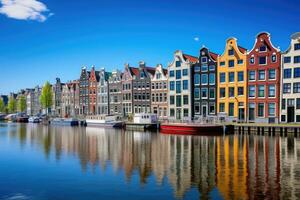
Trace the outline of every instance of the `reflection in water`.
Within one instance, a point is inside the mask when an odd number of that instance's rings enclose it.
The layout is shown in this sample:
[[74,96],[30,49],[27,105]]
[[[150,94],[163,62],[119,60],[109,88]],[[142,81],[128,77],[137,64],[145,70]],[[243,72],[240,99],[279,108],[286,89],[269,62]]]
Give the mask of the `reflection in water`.
[[84,173],[90,170],[94,171],[98,168],[105,172],[110,165],[115,172],[124,169],[126,182],[130,182],[134,172],[138,172],[140,185],[148,185],[149,178],[153,173],[156,183],[160,186],[167,180],[174,190],[174,196],[182,199],[191,188],[197,188],[200,199],[213,198],[212,190],[225,199],[259,199],[263,198],[276,199],[295,199],[300,198],[300,140],[295,138],[252,136],[242,136],[236,135],[223,137],[187,136],[164,135],[157,133],[125,132],[121,130],[94,128],[78,128],[29,125],[8,125],[8,132],[9,139],[17,139],[21,147],[25,145],[36,146],[42,148],[47,160],[52,153],[59,162],[63,154],[74,156],[79,161],[81,168]]

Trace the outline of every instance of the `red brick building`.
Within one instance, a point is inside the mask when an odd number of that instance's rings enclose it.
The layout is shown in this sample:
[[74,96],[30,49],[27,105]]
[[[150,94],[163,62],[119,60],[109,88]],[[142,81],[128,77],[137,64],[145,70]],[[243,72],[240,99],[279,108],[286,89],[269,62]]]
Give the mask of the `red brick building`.
[[94,66],[93,66],[89,74],[89,114],[91,115],[95,115],[97,112],[97,87],[99,80],[99,72],[95,70]]
[[280,50],[272,45],[270,38],[270,34],[266,32],[262,32],[257,35],[255,43],[253,49],[248,52],[247,57],[247,67],[248,79],[247,83],[248,91],[248,96],[247,100],[248,106],[248,122],[269,122],[271,123],[279,121],[279,114],[280,92],[280,75],[281,57]]

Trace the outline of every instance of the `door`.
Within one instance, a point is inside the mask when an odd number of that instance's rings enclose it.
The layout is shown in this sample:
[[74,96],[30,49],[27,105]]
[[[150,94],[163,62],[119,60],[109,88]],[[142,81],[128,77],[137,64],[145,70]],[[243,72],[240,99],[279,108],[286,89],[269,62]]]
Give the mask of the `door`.
[[176,118],[177,120],[181,120],[181,109],[177,108],[176,113]]
[[202,108],[202,116],[205,117],[207,116],[207,105],[203,105]]
[[239,121],[244,121],[245,117],[245,113],[244,108],[239,108],[239,110],[238,117]]
[[249,104],[249,121],[254,121],[255,117],[255,104],[251,104],[253,103]]
[[287,119],[288,124],[290,122],[294,122],[295,120],[295,110],[294,106],[289,106],[287,109],[287,116],[288,114]]

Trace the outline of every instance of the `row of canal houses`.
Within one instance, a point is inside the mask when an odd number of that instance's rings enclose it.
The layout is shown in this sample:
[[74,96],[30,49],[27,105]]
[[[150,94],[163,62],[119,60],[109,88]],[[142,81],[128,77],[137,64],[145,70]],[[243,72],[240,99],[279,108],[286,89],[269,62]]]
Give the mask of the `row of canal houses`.
[[161,64],[154,67],[148,67],[145,62],[140,62],[138,67],[134,67],[127,64],[122,72],[118,70],[109,73],[103,69],[97,70],[94,66],[89,70],[85,67],[81,69],[79,80],[61,83],[59,78],[53,86],[54,98],[53,113],[62,116],[79,116],[113,114],[128,116],[138,113],[156,113],[161,119],[182,120],[191,120],[206,117],[220,118],[231,121],[263,122],[267,123],[290,122],[300,122],[300,33],[296,33],[291,36],[290,48],[283,52],[272,44],[270,34],[265,31],[257,35],[252,49],[248,50],[238,45],[236,38],[229,38],[226,42],[225,49],[222,55],[213,52],[203,45],[197,57],[185,54],[181,51],[175,51],[173,60],[165,70]]

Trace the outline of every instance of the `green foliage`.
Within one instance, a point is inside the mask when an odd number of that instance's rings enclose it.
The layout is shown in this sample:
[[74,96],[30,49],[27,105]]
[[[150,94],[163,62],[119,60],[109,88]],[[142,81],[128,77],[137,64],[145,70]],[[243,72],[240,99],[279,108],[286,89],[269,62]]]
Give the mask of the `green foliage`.
[[26,110],[26,100],[25,95],[24,97],[23,95],[19,97],[18,102],[18,111],[21,112],[25,112]]
[[47,81],[43,87],[42,90],[40,98],[40,102],[43,108],[47,110],[47,114],[48,113],[48,109],[53,105],[53,94],[51,86],[49,82]]
[[8,106],[7,104],[8,112],[11,113],[15,113],[16,112],[17,104],[16,100],[11,96],[10,98],[9,96]]
[[5,111],[5,107],[4,102],[2,98],[0,98],[0,113],[4,113]]

